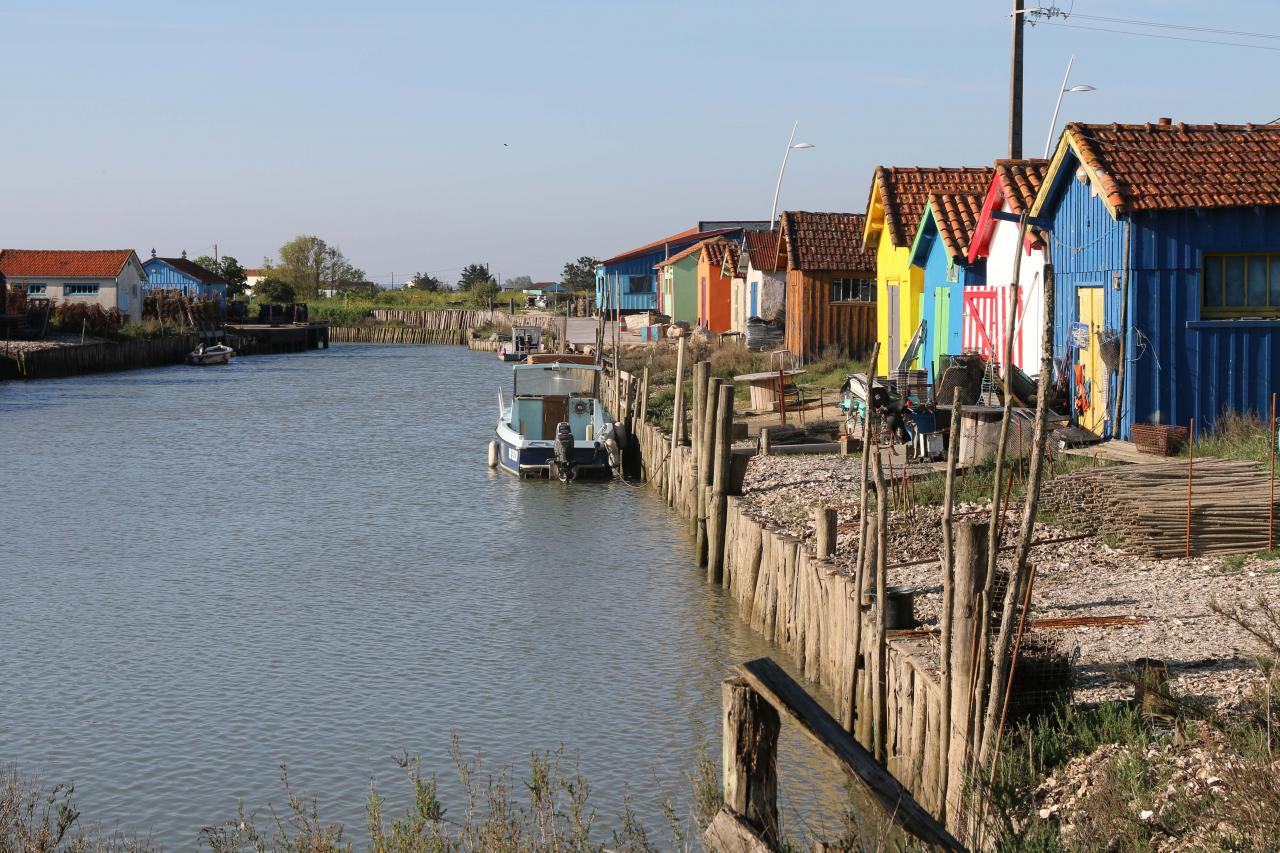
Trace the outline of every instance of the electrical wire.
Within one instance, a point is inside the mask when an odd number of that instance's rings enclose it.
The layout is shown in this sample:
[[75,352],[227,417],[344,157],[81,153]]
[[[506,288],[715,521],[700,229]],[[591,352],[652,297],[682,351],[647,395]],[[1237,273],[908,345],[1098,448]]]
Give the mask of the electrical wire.
[[1222,35],[1230,35],[1251,38],[1280,40],[1280,34],[1274,34],[1232,30],[1190,25],[1184,25],[1141,20],[1082,14],[1078,14],[1068,11],[1063,17],[1139,26],[1180,30]]
[[1223,46],[1244,48],[1274,52],[1280,52],[1280,47],[1276,46],[1261,45],[1178,36],[1159,33],[1146,33],[1130,30],[1065,23],[1053,21],[1043,21],[1039,23],[1049,26],[1060,27],[1091,31],[1113,33],[1158,39],[1173,40]]

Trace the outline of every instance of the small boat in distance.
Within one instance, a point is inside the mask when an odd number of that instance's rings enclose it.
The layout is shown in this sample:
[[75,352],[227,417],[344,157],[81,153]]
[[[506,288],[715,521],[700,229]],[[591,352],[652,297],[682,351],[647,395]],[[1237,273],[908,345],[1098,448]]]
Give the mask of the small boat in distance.
[[498,350],[499,360],[506,362],[521,362],[526,360],[530,355],[541,351],[541,344],[542,328],[537,325],[513,325],[510,341],[502,345]]
[[186,360],[189,365],[200,366],[206,366],[228,364],[235,352],[232,348],[224,344],[218,344],[211,346],[206,346],[202,341],[193,352],[188,353]]
[[510,402],[499,391],[499,414],[495,439],[490,448],[490,467],[498,466],[519,477],[544,476],[567,482],[582,476],[611,476],[619,461],[618,442],[614,423],[599,401],[601,367],[588,356],[536,352],[524,363],[513,366],[513,388]]

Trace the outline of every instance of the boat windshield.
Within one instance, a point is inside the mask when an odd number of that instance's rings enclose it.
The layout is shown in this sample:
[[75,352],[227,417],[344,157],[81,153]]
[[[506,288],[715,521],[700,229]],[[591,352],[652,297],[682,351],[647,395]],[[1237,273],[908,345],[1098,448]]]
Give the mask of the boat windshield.
[[594,385],[597,371],[580,367],[558,366],[550,366],[542,369],[532,370],[515,370],[514,392],[516,396],[566,396],[574,394],[594,395],[595,390]]

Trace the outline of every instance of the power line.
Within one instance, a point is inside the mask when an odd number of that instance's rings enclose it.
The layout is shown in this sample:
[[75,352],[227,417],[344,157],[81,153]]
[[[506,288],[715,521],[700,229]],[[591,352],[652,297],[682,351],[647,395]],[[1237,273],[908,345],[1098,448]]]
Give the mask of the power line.
[[1273,34],[1223,29],[1191,25],[1184,25],[1151,21],[1082,14],[1067,12],[1061,16],[1065,18],[1077,18],[1112,23],[1189,31],[1223,35],[1230,35],[1251,38],[1280,40],[1280,34]]
[[1045,21],[1041,23],[1051,26],[1120,34],[1159,39],[1172,40],[1269,51],[1274,52],[1280,52],[1280,47],[1226,41],[1202,39],[1158,33],[1145,33],[1128,30],[1057,22],[1053,21]]

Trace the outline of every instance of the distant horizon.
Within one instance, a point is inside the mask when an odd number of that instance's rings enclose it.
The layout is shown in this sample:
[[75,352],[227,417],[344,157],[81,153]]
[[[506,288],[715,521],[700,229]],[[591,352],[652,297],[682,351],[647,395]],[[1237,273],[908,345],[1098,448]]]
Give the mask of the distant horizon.
[[[7,80],[0,94],[9,121],[0,176],[0,246],[19,248],[133,247],[140,257],[212,254],[213,245],[251,269],[299,234],[313,234],[338,247],[376,283],[398,285],[419,271],[454,283],[466,264],[487,262],[495,275],[558,282],[564,264],[585,255],[606,258],[712,219],[766,220],[787,136],[798,119],[797,139],[815,146],[791,155],[777,209],[863,212],[875,165],[987,165],[1006,154],[1010,26],[1008,0],[964,5],[921,0],[907,33],[896,10],[812,0],[780,10],[768,3],[618,6],[558,0],[533,7],[504,0],[481,8],[376,0],[356,8],[330,0],[261,4],[231,0],[200,9],[144,0],[104,8],[87,0],[13,0],[0,19]],[[1058,21],[1027,28],[1024,156],[1040,156],[1067,59],[1076,56],[1071,80],[1098,90],[1065,96],[1056,133],[1068,121],[1267,123],[1280,115],[1268,88],[1240,82],[1275,77],[1275,51],[1203,42],[1241,39],[1167,28],[1159,39]],[[1198,3],[1136,0],[1124,8],[1137,20],[1280,33],[1280,7],[1252,0],[1210,12]],[[1106,14],[1107,4],[1076,0],[1074,14]]]

